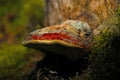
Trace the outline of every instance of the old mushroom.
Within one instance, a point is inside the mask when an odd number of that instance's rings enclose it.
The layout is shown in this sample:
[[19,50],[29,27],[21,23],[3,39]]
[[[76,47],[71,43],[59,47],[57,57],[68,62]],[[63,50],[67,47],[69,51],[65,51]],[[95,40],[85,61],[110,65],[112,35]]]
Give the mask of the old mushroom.
[[52,55],[56,54],[63,55],[67,57],[71,60],[76,60],[85,56],[90,50],[91,45],[93,44],[93,40],[92,31],[89,24],[85,22],[76,20],[68,20],[66,21],[60,25],[58,25],[46,27],[45,28],[36,30],[30,33],[22,43],[25,46],[39,50],[44,51],[49,51],[54,53]]

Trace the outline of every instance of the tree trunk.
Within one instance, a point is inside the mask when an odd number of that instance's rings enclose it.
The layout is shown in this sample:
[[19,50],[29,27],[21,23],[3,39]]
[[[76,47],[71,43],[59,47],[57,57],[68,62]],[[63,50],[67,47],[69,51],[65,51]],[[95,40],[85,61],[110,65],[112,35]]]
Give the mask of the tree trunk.
[[[112,15],[116,12],[118,4],[120,1],[118,0],[46,0],[46,19],[45,24],[46,26],[49,25],[59,24],[64,21],[68,19],[73,19],[74,21],[74,19],[87,21],[91,26],[92,24],[94,28],[95,27],[100,23],[102,22],[111,15]],[[93,24],[94,22],[94,26]]]

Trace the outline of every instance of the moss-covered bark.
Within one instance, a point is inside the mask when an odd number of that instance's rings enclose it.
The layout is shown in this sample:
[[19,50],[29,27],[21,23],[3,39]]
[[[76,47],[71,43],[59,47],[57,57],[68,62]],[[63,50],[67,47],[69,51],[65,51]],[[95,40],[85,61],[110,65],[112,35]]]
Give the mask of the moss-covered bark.
[[[119,20],[120,20],[119,18],[120,16],[118,15],[117,14],[115,18],[115,16],[111,18],[108,19],[108,22],[107,20],[105,24],[109,27],[107,27],[102,30],[101,30],[99,35],[95,36],[91,54],[90,53],[89,58],[90,64],[88,68],[83,74],[79,75],[77,75],[70,80],[119,80],[120,78],[119,76],[120,72],[120,63],[119,65],[120,61],[120,25]],[[116,23],[116,19],[117,17],[117,21]]]
[[[92,52],[90,55],[90,59],[91,63],[89,71],[91,72],[90,75],[90,80],[119,80],[120,78],[119,76],[120,72],[120,63],[119,65],[120,61],[120,28],[119,17],[120,17],[118,14],[117,17],[117,22],[115,22],[116,20],[115,21],[113,16],[112,20],[113,18],[112,22],[109,21],[107,24],[109,27],[110,28],[107,28],[102,31],[101,32],[99,36],[95,37],[95,42],[93,47]],[[109,19],[110,21],[110,17]]]

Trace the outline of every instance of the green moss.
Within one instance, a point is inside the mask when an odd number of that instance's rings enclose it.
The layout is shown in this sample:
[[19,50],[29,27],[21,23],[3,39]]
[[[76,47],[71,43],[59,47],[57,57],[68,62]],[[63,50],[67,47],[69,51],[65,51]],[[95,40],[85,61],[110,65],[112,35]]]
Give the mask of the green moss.
[[120,4],[118,7],[117,14],[120,15]]
[[0,53],[0,80],[14,80],[12,79],[16,80],[15,79],[19,80],[16,78],[20,78],[18,79],[21,80],[21,79],[23,75],[22,76],[23,71],[22,70],[29,59],[30,59],[30,55],[32,54],[28,53],[26,48],[20,45],[12,45],[4,44],[1,46]]
[[88,68],[84,73],[80,75],[76,75],[75,77],[70,79],[71,80],[119,80],[120,78],[119,76],[120,72],[120,5],[118,9],[117,15],[114,15],[110,17],[105,21],[104,21],[103,25],[107,27],[108,28],[103,28],[105,29],[101,31],[100,35],[96,36],[94,40],[94,45],[93,45],[91,54],[89,56],[90,64]]
[[[7,65],[11,66],[9,65],[14,65],[16,62],[17,61],[21,58],[22,54],[23,56],[24,54],[26,50],[26,49],[19,45],[13,45],[15,46],[11,45],[5,45],[1,46],[4,47],[4,48],[0,50],[0,54],[1,52],[0,57],[0,65],[1,63],[3,67],[7,67]],[[9,62],[10,61],[12,62]]]
[[116,46],[119,44],[120,44],[120,36],[117,34],[110,32],[108,28],[106,29],[102,31],[101,31],[100,35],[96,36],[94,40],[95,40],[94,43],[93,48],[92,46],[92,51],[89,57],[90,63],[89,67],[88,68],[84,73],[80,75],[76,75],[76,76],[70,79],[71,80],[116,80],[120,79],[119,77],[120,71],[120,52],[119,48],[120,46]]
[[[90,75],[90,80],[115,80],[120,79],[119,75],[120,73],[120,48],[119,50],[120,44],[119,46],[120,42],[120,33],[119,35],[118,30],[117,31],[113,31],[109,30],[109,28],[108,28],[104,30],[103,30],[100,35],[95,38],[95,42],[93,47],[92,52],[90,55],[91,66],[90,67],[91,74]],[[116,29],[118,29],[117,27],[118,27],[120,26],[116,26],[115,25]]]

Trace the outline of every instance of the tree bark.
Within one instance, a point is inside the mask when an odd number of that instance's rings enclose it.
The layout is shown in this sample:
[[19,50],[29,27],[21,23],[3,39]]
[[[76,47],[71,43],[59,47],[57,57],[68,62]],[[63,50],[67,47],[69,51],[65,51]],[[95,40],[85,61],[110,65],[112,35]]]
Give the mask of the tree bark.
[[87,21],[89,24],[94,26],[95,27],[100,23],[104,21],[107,18],[112,15],[114,15],[117,9],[118,5],[120,1],[118,0],[46,0],[46,17],[45,24],[46,26],[51,25],[59,24],[68,19],[79,20]]

